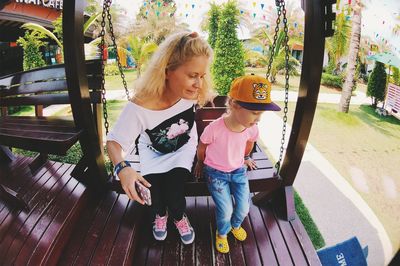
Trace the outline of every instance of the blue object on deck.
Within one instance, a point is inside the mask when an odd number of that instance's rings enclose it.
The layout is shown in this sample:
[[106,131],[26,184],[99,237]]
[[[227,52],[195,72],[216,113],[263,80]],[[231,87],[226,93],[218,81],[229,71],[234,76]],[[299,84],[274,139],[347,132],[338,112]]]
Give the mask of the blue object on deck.
[[357,238],[358,237],[353,237],[345,241],[337,244],[333,246],[318,250],[317,253],[321,262],[322,266],[367,266],[367,262],[366,259],[368,255],[368,246],[362,248]]

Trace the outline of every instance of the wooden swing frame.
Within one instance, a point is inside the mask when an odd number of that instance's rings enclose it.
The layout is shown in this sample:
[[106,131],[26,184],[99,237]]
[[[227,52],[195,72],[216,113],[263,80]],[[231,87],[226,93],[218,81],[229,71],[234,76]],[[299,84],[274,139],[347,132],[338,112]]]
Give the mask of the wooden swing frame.
[[[151,257],[152,244],[145,239],[145,244],[138,244],[137,235],[141,240],[140,230],[143,208],[109,190],[119,191],[120,187],[118,183],[111,183],[106,170],[101,139],[102,134],[101,123],[102,107],[92,104],[88,82],[83,43],[83,20],[84,0],[71,0],[64,2],[63,19],[65,74],[75,128],[80,133],[78,138],[84,155],[76,166],[64,165],[44,160],[40,162],[42,169],[38,166],[36,170],[31,172],[22,166],[31,159],[15,159],[8,149],[0,145],[0,179],[10,176],[16,177],[25,177],[24,182],[31,177],[36,179],[45,172],[51,172],[55,168],[63,168],[65,173],[60,176],[55,172],[61,181],[64,177],[70,182],[75,177],[74,190],[61,190],[61,194],[71,195],[71,204],[66,204],[57,212],[58,205],[46,205],[50,213],[58,213],[48,228],[55,230],[59,225],[61,229],[56,236],[45,230],[43,240],[53,244],[47,247],[41,246],[35,249],[33,254],[29,253],[29,246],[23,245],[9,237],[0,242],[0,258],[6,262],[25,261],[28,257],[30,262],[55,263],[67,258],[74,260],[88,256],[93,263],[101,258],[91,255],[100,243],[88,240],[93,246],[87,245],[80,251],[79,243],[84,232],[92,238],[96,227],[95,222],[103,222],[103,216],[92,218],[97,211],[115,202],[117,208],[122,208],[118,204],[119,200],[126,205],[126,217],[120,222],[114,216],[110,216],[113,223],[126,223],[132,227],[122,226],[116,245],[126,245],[110,257],[105,257],[107,261],[120,262],[126,264],[135,262],[134,252],[137,260],[145,259],[147,264],[152,264],[160,255]],[[253,205],[250,211],[251,217],[272,230],[276,230],[272,220],[281,228],[273,233],[281,240],[284,234],[296,234],[287,236],[289,243],[280,242],[284,252],[278,255],[279,247],[270,248],[268,252],[280,263],[289,262],[312,265],[318,265],[318,259],[295,211],[293,192],[293,184],[296,177],[310,132],[318,97],[323,59],[325,37],[332,35],[332,22],[336,16],[330,9],[335,0],[302,0],[302,7],[305,13],[304,54],[298,98],[291,132],[285,156],[278,176],[256,178],[249,181],[253,192],[258,192],[253,198],[253,202],[261,207],[258,212]],[[194,205],[194,197],[189,197],[189,206],[199,206],[197,218],[206,218],[207,223],[213,223],[207,208],[207,197],[197,197]],[[206,195],[205,183],[191,181],[186,184],[188,196]],[[216,118],[215,113],[222,111],[211,108],[198,112],[196,119],[199,123]],[[19,200],[18,193],[1,185],[0,194],[2,200]],[[24,216],[24,211],[20,210],[7,217],[17,216],[16,223],[29,228],[34,225],[18,219]],[[26,235],[15,233],[13,237],[24,239],[29,243],[37,240]],[[198,222],[197,227],[199,231],[208,234],[209,225]],[[267,206],[271,206],[271,201],[277,213],[283,220],[277,219]],[[209,260],[217,264],[222,255],[214,254]],[[5,214],[3,201],[0,200],[0,218]],[[260,148],[256,148],[256,155],[265,156]],[[9,253],[2,253],[7,246],[4,241],[10,244]],[[251,264],[253,256],[246,256],[246,263]],[[63,197],[53,201],[62,205]],[[76,210],[68,209],[71,205],[76,205]],[[294,249],[293,253],[287,253],[286,246],[289,250]],[[242,252],[246,253],[247,248],[244,244]],[[5,234],[0,226],[0,236]],[[251,173],[258,176],[261,171]],[[235,256],[231,255],[227,260],[232,260]],[[86,184],[86,191],[80,183]],[[170,255],[170,259],[174,259],[175,254]],[[49,196],[57,194],[52,191]],[[270,237],[272,245],[276,244]],[[43,200],[43,204],[51,204]],[[72,236],[68,234],[74,229]],[[15,169],[15,173],[9,173]]]

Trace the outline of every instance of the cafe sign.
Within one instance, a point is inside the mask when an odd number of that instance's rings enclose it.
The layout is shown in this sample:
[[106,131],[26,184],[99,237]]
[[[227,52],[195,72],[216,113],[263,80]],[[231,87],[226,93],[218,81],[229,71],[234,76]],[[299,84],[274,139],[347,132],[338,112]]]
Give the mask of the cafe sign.
[[15,0],[16,3],[27,4],[31,4],[41,6],[48,8],[50,8],[60,10],[63,8],[63,0]]

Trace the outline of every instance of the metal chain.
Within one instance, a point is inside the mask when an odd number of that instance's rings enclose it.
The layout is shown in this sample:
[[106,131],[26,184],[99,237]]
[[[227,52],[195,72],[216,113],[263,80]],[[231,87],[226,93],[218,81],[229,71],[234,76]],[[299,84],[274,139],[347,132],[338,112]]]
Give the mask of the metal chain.
[[127,87],[127,84],[123,70],[118,52],[118,48],[116,43],[116,39],[114,33],[111,14],[110,9],[110,7],[112,0],[107,0],[105,1],[109,1],[110,5],[108,7],[107,12],[107,16],[109,24],[110,34],[112,42],[112,44],[116,51],[116,59],[118,66],[118,67],[123,84],[125,91],[126,96],[129,102],[130,98],[129,93],[129,91]]
[[285,139],[287,122],[288,105],[289,87],[289,51],[290,53],[288,42],[289,41],[288,32],[287,18],[286,16],[285,1],[281,0],[280,3],[282,9],[283,17],[284,40],[285,52],[285,90],[284,111],[282,133],[281,144],[279,158],[275,166],[276,170],[276,173],[279,173],[282,159],[284,150]]
[[281,9],[279,1],[276,1],[276,4],[278,15],[276,22],[275,33],[274,32],[273,43],[271,48],[271,52],[269,60],[268,65],[266,76],[266,79],[270,78],[269,77],[272,65],[276,47],[276,43],[278,36],[278,35],[281,19],[280,20],[281,14]]
[[102,80],[101,89],[103,109],[104,124],[105,130],[107,135],[109,131],[109,126],[107,108],[107,104],[105,84],[105,68],[103,52],[105,48],[105,37],[106,17],[109,23],[110,35],[112,40],[112,44],[116,51],[116,59],[126,95],[128,100],[130,100],[129,93],[127,86],[127,84],[118,53],[118,50],[114,33],[111,14],[110,9],[112,2],[112,0],[104,0],[103,5],[102,15],[101,28],[100,37],[101,35],[101,41],[100,46],[102,49],[101,53],[102,71]]
[[109,0],[104,0],[103,5],[102,15],[101,28],[100,37],[101,35],[101,40],[100,44],[101,50],[100,54],[101,62],[102,73],[101,78],[102,78],[101,85],[101,90],[103,109],[104,125],[106,133],[108,135],[109,127],[107,108],[107,103],[105,85],[105,73],[104,54],[103,54],[105,47],[105,31],[106,19],[107,9],[108,9],[110,4],[111,4]]

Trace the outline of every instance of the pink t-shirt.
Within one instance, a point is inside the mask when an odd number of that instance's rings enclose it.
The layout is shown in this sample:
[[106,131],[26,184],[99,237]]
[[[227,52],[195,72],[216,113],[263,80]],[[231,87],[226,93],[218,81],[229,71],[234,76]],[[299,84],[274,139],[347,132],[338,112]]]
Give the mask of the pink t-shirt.
[[201,142],[207,145],[204,164],[221,171],[230,172],[243,166],[244,162],[244,155],[247,141],[256,141],[259,133],[257,125],[248,128],[241,132],[234,132],[226,127],[223,117],[221,117],[210,123],[204,130],[200,138]]

